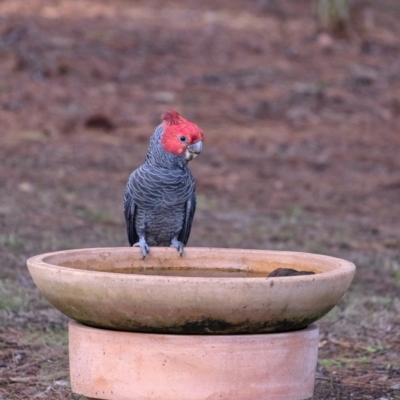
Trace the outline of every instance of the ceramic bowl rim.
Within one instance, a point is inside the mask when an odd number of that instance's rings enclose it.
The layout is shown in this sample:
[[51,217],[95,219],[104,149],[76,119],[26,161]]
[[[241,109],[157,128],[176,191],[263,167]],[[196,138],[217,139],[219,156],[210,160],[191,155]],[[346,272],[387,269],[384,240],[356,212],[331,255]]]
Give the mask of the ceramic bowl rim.
[[[200,283],[205,281],[210,282],[239,283],[246,282],[250,283],[270,281],[271,280],[288,283],[288,277],[232,277],[194,276],[162,275],[134,274],[83,269],[74,268],[50,263],[48,259],[60,255],[86,253],[114,252],[129,251],[134,248],[124,247],[99,247],[97,248],[84,248],[58,251],[45,253],[30,257],[27,261],[28,269],[29,267],[57,269],[61,272],[77,274],[88,274],[109,279],[113,276],[120,278],[121,276],[134,281],[150,280],[156,282],[178,282],[183,280]],[[327,262],[331,265],[336,264],[332,270],[309,275],[290,276],[290,281],[303,282],[313,280],[328,279],[338,275],[355,273],[356,268],[355,264],[349,261],[340,258],[319,254],[304,252],[273,250],[230,248],[190,247],[186,247],[184,252],[201,252],[206,253],[213,251],[223,254],[227,254],[235,252],[254,255],[280,257],[284,258],[288,256],[295,257],[306,260],[311,259],[316,261],[320,260],[322,264]],[[151,250],[157,257],[164,251],[170,248],[156,247],[152,247]],[[177,249],[169,249],[173,252]]]

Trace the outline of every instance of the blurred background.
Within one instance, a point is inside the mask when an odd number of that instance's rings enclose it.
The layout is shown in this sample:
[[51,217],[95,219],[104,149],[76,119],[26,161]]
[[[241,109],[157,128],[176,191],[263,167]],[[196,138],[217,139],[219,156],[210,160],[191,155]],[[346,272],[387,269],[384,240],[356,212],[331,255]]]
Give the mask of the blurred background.
[[150,138],[164,110],[173,108],[199,125],[205,133],[204,152],[189,165],[197,182],[198,205],[189,245],[307,251],[346,258],[358,266],[355,282],[340,304],[320,322],[321,336],[315,399],[400,399],[400,178],[400,3],[396,0],[203,0],[138,1],[128,0],[0,0],[0,399],[80,399],[69,390],[66,320],[42,298],[31,280],[25,265],[26,258],[44,252],[83,247],[128,246],[122,210],[124,186],[132,170],[143,162]]

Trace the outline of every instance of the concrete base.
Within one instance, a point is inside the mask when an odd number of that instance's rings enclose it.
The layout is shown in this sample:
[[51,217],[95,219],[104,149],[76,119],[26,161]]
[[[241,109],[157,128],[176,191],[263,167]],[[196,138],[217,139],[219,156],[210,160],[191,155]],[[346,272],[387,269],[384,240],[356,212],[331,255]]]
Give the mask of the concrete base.
[[285,333],[237,335],[170,335],[112,331],[89,327],[72,320],[69,325],[69,350],[71,383],[73,392],[95,399],[114,400],[303,400],[313,396],[318,347],[318,327],[314,324],[303,330]]

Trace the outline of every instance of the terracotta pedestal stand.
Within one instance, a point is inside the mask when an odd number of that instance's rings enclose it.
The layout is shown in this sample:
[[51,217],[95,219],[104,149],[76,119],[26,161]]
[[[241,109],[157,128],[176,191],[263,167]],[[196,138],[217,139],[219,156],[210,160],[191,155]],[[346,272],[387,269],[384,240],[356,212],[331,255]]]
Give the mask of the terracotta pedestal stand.
[[[140,249],[123,247],[68,250],[40,255],[28,259],[27,264],[35,284],[55,307],[74,321],[69,325],[71,383],[73,391],[93,399],[118,400],[305,400],[313,395],[318,343],[318,328],[313,323],[329,312],[340,300],[349,286],[355,272],[354,264],[341,259],[315,254],[258,250],[202,248],[186,248],[181,258],[173,248],[153,247],[144,261]],[[281,268],[315,273],[290,277],[270,276],[271,272]]]
[[318,346],[318,327],[314,323],[305,329],[293,332],[281,333],[230,335],[186,335],[154,334],[114,331],[89,327],[72,320],[69,325],[69,348],[71,383],[73,392],[95,399],[116,400],[302,400],[311,397],[313,393]]

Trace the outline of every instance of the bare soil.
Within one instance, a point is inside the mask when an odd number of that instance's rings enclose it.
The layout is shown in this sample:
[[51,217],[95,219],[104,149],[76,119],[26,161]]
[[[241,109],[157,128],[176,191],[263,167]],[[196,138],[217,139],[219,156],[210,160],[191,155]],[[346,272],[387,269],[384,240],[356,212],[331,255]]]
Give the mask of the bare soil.
[[400,45],[400,6],[396,0],[358,2],[351,10],[351,35],[337,38],[319,31],[308,0],[263,1],[135,1],[1,0],[0,11],[0,399],[80,399],[69,390],[66,318],[51,307],[36,289],[25,266],[26,258],[40,253],[71,248],[127,245],[122,210],[124,185],[131,171],[143,162],[151,133],[165,108],[174,108],[203,127],[206,137],[202,154],[190,164],[197,183],[198,205],[189,246],[235,247],[301,251],[328,254],[353,261],[358,267],[355,280],[341,303],[320,322],[321,333],[315,399],[400,399]]

